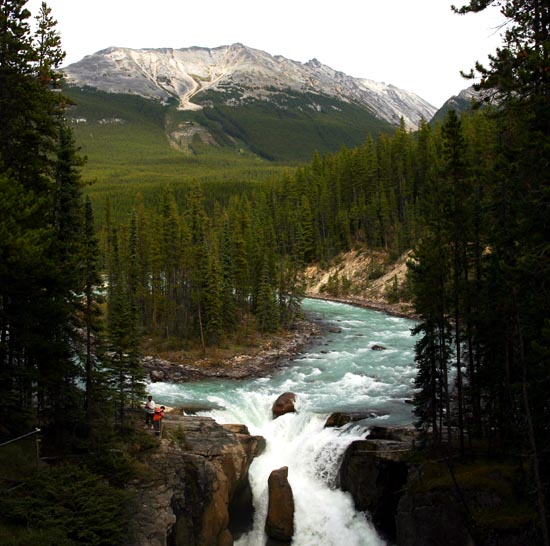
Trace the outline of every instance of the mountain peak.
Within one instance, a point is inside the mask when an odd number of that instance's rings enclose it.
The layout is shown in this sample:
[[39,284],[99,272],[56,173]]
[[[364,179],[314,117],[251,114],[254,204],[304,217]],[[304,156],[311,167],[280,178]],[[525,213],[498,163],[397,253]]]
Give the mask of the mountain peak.
[[[402,116],[407,126],[413,128],[417,126],[421,118],[429,119],[437,109],[416,95],[390,85],[352,77],[328,67],[314,58],[305,64],[248,47],[239,43],[214,48],[196,47],[177,49],[164,48],[154,49],[136,49],[112,47],[99,51],[63,69],[68,83],[78,86],[89,86],[112,93],[135,94],[164,101],[176,100],[182,110],[196,110],[202,108],[197,102],[208,90],[227,94],[227,104],[250,99],[269,100],[275,94],[286,90],[313,95],[333,97],[339,100],[360,105],[382,120],[398,126]],[[229,89],[239,90],[230,94]]]

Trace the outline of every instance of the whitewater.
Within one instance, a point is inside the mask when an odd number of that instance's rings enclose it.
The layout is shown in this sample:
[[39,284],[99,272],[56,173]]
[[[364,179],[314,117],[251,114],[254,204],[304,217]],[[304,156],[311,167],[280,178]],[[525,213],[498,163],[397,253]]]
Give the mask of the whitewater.
[[[331,326],[325,335],[288,364],[266,377],[243,380],[212,380],[181,384],[155,383],[149,386],[154,399],[171,406],[191,406],[205,408],[200,415],[208,415],[220,423],[239,423],[247,426],[251,434],[266,438],[266,451],[254,460],[250,468],[250,480],[254,498],[255,516],[253,529],[234,543],[239,546],[263,546],[266,541],[264,526],[267,509],[267,481],[271,471],[286,466],[295,501],[295,531],[292,546],[381,546],[387,544],[377,534],[364,514],[355,511],[351,496],[337,489],[338,471],[343,455],[349,443],[368,436],[369,428],[375,425],[407,425],[413,420],[410,402],[413,392],[415,372],[414,359],[414,337],[410,334],[415,322],[405,318],[390,316],[380,312],[333,302],[305,299],[302,307],[308,315],[324,320]],[[370,417],[340,428],[324,428],[327,417],[334,412],[366,412]],[[272,418],[272,404],[284,392],[296,392],[296,413],[288,413],[276,419]],[[372,350],[375,345],[382,346],[384,350]]]

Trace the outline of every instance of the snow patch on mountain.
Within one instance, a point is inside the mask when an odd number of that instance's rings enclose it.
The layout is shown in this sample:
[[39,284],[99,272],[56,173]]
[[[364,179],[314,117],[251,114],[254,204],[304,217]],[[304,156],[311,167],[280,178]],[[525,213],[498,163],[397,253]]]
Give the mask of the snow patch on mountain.
[[[398,125],[402,116],[408,128],[416,128],[421,118],[428,120],[435,114],[436,108],[415,94],[384,83],[352,77],[331,68],[315,59],[302,63],[237,44],[212,49],[199,47],[179,49],[135,49],[111,47],[88,56],[64,69],[68,83],[81,86],[89,85],[105,92],[135,94],[164,101],[176,99],[181,109],[201,109],[192,99],[198,99],[201,93],[210,90],[227,94],[226,104],[234,104],[247,99],[268,100],[286,90],[334,97],[340,100],[359,104],[378,117],[394,125]],[[235,90],[239,91],[237,99]]]

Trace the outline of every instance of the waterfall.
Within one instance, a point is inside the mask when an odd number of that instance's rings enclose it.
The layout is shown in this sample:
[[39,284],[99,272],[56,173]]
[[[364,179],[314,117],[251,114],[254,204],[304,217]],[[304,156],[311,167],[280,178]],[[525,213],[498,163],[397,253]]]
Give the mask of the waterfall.
[[[236,546],[263,546],[265,542],[264,525],[267,512],[267,481],[271,471],[286,466],[295,501],[295,532],[292,546],[380,546],[384,544],[364,514],[355,511],[351,497],[337,488],[337,477],[340,463],[347,446],[355,440],[366,438],[369,426],[376,424],[405,424],[411,422],[411,406],[405,402],[411,397],[415,372],[413,342],[410,332],[412,321],[346,305],[307,299],[304,305],[307,311],[317,314],[339,326],[316,346],[311,347],[288,367],[280,369],[273,376],[239,381],[215,380],[179,385],[157,383],[150,386],[156,399],[171,405],[197,404],[217,408],[203,413],[222,423],[241,423],[247,426],[251,434],[260,435],[266,439],[266,451],[254,460],[250,468],[250,480],[254,497],[255,517],[253,530],[236,541]],[[365,411],[371,413],[370,417],[352,425],[338,428],[324,428],[325,421],[333,411]],[[296,393],[296,412],[272,419],[272,406],[277,397],[287,390]],[[370,348],[375,344],[384,346],[386,350],[374,351]]]
[[[348,444],[365,436],[365,429],[343,431],[323,427],[327,416],[308,411],[307,403],[297,398],[297,413],[289,413],[272,420],[271,407],[266,400],[262,407],[268,410],[260,426],[250,426],[252,433],[264,436],[267,442],[266,451],[251,464],[250,479],[254,497],[255,512],[254,529],[236,542],[236,546],[260,546],[265,544],[264,527],[267,510],[268,497],[267,480],[272,470],[285,466],[289,469],[288,479],[293,491],[295,504],[295,532],[292,546],[342,546],[377,546],[383,544],[363,514],[355,512],[351,497],[335,488],[340,461]],[[217,414],[216,418],[221,420],[223,415]]]

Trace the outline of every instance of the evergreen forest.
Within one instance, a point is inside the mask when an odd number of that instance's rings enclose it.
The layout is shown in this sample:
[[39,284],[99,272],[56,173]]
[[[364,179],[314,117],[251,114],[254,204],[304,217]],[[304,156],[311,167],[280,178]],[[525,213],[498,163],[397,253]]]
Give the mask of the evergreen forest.
[[[125,530],[123,481],[140,475],[139,451],[151,448],[151,441],[129,426],[132,408],[140,407],[144,394],[144,374],[141,363],[145,343],[181,349],[219,347],[244,339],[252,332],[264,335],[290,328],[300,313],[306,265],[327,262],[344,251],[364,246],[385,251],[394,259],[412,249],[407,283],[396,296],[412,300],[417,316],[415,417],[429,453],[464,458],[482,455],[492,460],[519,457],[527,470],[529,495],[535,509],[529,514],[545,546],[550,544],[547,525],[550,473],[550,1],[498,1],[507,20],[503,44],[491,57],[488,66],[477,65],[467,77],[479,77],[480,104],[462,116],[451,110],[441,122],[423,122],[415,132],[402,125],[393,131],[369,137],[361,146],[313,156],[305,165],[276,170],[221,197],[198,181],[177,192],[168,183],[157,190],[153,202],[138,192],[127,207],[113,207],[104,187],[99,216],[94,205],[94,189],[85,187],[81,174],[84,163],[64,114],[73,101],[63,93],[59,69],[64,56],[54,17],[44,2],[34,21],[23,0],[0,0],[0,396],[4,404],[0,419],[0,460],[13,471],[0,482],[0,490],[14,499],[0,508],[0,542],[7,544],[120,544]],[[75,454],[80,462],[53,466],[49,472],[34,473],[33,430],[41,429],[41,453],[53,457]],[[480,11],[497,2],[475,0],[455,9],[457,15]],[[89,497],[95,500],[104,518],[85,518]],[[48,494],[59,504],[56,513],[47,513]],[[67,516],[75,504],[82,507],[79,516]],[[12,438],[28,436],[29,440],[11,443]]]

